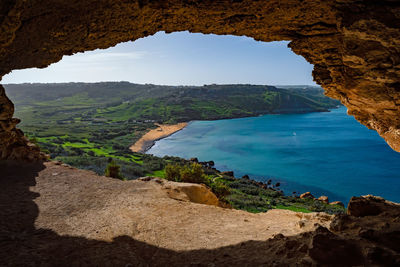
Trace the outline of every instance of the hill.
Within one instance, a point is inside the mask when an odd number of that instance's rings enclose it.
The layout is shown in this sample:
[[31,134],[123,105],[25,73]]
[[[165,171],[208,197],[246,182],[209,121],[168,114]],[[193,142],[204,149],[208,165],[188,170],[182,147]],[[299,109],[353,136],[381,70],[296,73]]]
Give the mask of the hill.
[[193,86],[162,86],[150,84],[134,84],[126,82],[104,82],[96,83],[23,84],[11,84],[5,85],[7,94],[15,104],[16,111],[15,116],[22,119],[20,128],[54,158],[61,157],[88,155],[93,156],[115,156],[125,159],[124,153],[129,153],[129,147],[143,136],[148,131],[157,127],[156,123],[168,123],[185,122],[193,120],[211,120],[254,116],[271,113],[298,113],[324,111],[337,106],[339,102],[323,95],[323,90],[317,87],[291,86],[285,89],[271,86],[251,85],[215,85]]
[[16,117],[21,118],[22,122],[19,126],[28,135],[35,138],[37,142],[55,158],[59,156],[77,156],[90,152],[92,156],[107,156],[129,151],[129,147],[138,140],[148,131],[157,127],[155,123],[170,123],[185,122],[193,120],[211,120],[255,116],[271,113],[298,113],[324,111],[337,106],[339,102],[323,95],[323,89],[316,87],[292,87],[285,89],[271,86],[249,85],[216,85],[194,86],[163,86],[148,84],[143,85],[124,82],[105,82],[97,83],[24,84],[11,84],[5,85],[7,94],[16,106]]
[[[272,113],[297,113],[327,111],[340,103],[323,95],[323,90],[317,87],[305,89],[295,88],[284,89],[271,86],[249,85],[219,85],[191,86],[163,86],[148,84],[143,85],[124,82],[107,82],[105,83],[76,83],[54,84],[10,84],[5,86],[7,93],[17,107],[17,115],[25,121],[30,122],[41,119],[42,114],[49,120],[55,120],[59,122],[74,121],[102,121],[153,120],[161,122],[177,122],[195,120],[209,120],[250,116]],[[36,116],[28,116],[33,111]]]

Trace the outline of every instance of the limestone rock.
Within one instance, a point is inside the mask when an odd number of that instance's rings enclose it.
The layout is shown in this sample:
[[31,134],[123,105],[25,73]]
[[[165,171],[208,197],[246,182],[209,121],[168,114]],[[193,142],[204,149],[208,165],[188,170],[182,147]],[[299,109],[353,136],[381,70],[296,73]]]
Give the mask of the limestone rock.
[[384,213],[386,214],[395,212],[400,217],[400,205],[386,200],[380,197],[369,195],[358,197],[352,197],[348,205],[347,214],[353,216],[357,217],[372,216],[378,215]]
[[213,192],[205,186],[200,184],[184,183],[178,183],[163,181],[163,187],[167,192],[168,196],[174,199],[184,201],[189,201],[195,203],[208,205],[219,206],[219,201]]
[[327,204],[329,204],[329,200],[327,196],[321,196],[316,200],[318,200]]
[[316,230],[316,234],[312,238],[312,246],[309,252],[310,257],[322,265],[337,266],[341,266],[345,265],[350,266],[358,266],[363,264],[363,258],[362,253],[359,247],[355,244],[350,241],[342,239],[329,231],[328,229],[322,227]]
[[198,161],[199,163],[198,158],[194,157],[195,158],[190,158],[190,161],[193,162],[198,163]]
[[[8,218],[0,221],[1,239],[0,257],[2,265],[11,266],[41,265],[48,266],[82,266],[86,265],[135,266],[215,266],[399,266],[400,205],[384,201],[377,201],[378,205],[384,205],[384,211],[377,216],[359,217],[347,215],[332,216],[322,213],[302,213],[277,209],[255,214],[243,211],[193,203],[183,191],[192,186],[149,177],[138,180],[123,181],[96,175],[94,172],[69,168],[54,162],[46,162],[42,164],[24,164],[0,161],[0,186],[3,190],[0,196],[0,218]],[[182,199],[172,198],[169,192],[174,193]],[[376,202],[373,196],[365,200]]]
[[24,135],[22,131],[16,128],[16,125],[21,121],[18,119],[12,118],[14,111],[14,107],[12,103],[8,98],[5,93],[4,89],[0,84],[0,160],[11,160],[34,161],[40,161],[48,159],[46,154],[41,153],[38,147],[34,144],[30,142]]
[[234,172],[232,171],[225,171],[220,173],[223,175],[234,177]]
[[300,199],[314,199],[314,197],[310,192],[306,192],[300,195]]
[[335,201],[328,203],[331,205],[339,205],[343,207],[344,207],[344,204],[340,201]]

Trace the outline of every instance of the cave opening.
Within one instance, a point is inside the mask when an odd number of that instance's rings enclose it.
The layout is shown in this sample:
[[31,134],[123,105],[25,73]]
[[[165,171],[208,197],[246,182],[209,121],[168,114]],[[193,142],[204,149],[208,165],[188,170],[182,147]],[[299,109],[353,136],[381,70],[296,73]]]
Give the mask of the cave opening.
[[[9,265],[169,265],[173,264],[234,265],[376,265],[399,266],[399,205],[373,196],[351,198],[346,215],[330,218],[324,214],[300,214],[277,210],[257,216],[244,212],[215,208],[167,198],[155,199],[151,193],[157,183],[133,181],[126,182],[90,175],[86,172],[47,162],[33,167],[25,162],[43,159],[36,147],[27,141],[21,131],[17,130],[18,119],[13,119],[14,108],[0,85],[0,157],[17,160],[12,168],[0,164],[1,197],[1,225],[2,247],[0,253],[2,261]],[[284,0],[255,1],[251,0],[189,1],[164,0],[116,1],[27,1],[7,0],[0,3],[0,77],[14,70],[37,67],[42,68],[61,60],[63,56],[110,46],[152,35],[160,31],[172,32],[187,30],[194,32],[248,36],[264,42],[290,40],[291,49],[314,65],[313,76],[316,82],[324,88],[326,94],[342,102],[359,122],[376,131],[395,151],[400,151],[399,33],[400,17],[400,3],[392,0],[370,1],[343,0],[339,1],[311,0],[300,1]],[[397,165],[394,153],[386,158],[389,168]],[[301,132],[290,132],[290,139],[300,138]],[[395,178],[386,182],[396,191]],[[360,178],[357,188],[371,181]],[[373,146],[372,140],[366,140],[366,146]],[[236,153],[247,152],[239,149]]]
[[[333,199],[346,203],[351,196],[369,193],[382,194],[389,199],[396,200],[396,193],[385,179],[376,182],[376,176],[392,177],[398,170],[384,158],[391,157],[395,163],[399,158],[376,135],[369,132],[353,120],[345,117],[346,109],[342,106],[336,117],[332,117],[333,124],[326,119],[330,116],[308,116],[301,113],[328,111],[340,106],[339,102],[323,96],[323,92],[311,79],[312,65],[293,53],[287,48],[288,42],[258,42],[246,37],[208,35],[183,32],[167,34],[161,32],[153,36],[140,39],[133,43],[124,43],[112,48],[68,56],[45,69],[33,69],[14,71],[3,78],[8,95],[16,105],[15,116],[22,119],[21,127],[31,141],[38,144],[53,159],[57,159],[76,167],[92,170],[103,175],[111,157],[123,167],[121,177],[132,179],[148,175],[165,176],[166,161],[153,156],[178,156],[188,159],[195,157],[204,162],[215,161],[217,169],[232,170],[240,176],[249,174],[257,180],[265,183],[272,179],[270,187],[280,184],[276,189],[290,195],[310,191],[316,195],[328,195]],[[260,116],[266,114],[302,114],[291,120],[288,116],[264,122],[280,130],[278,139],[272,129],[264,128],[257,135],[265,135],[262,140],[251,134],[259,129],[250,130],[252,123],[241,130],[247,132],[247,140],[255,139],[246,143],[240,134],[233,137],[227,131],[219,133],[222,137],[214,138],[204,133],[202,139],[183,137],[188,143],[162,141],[153,148],[154,142],[142,140],[148,131],[161,131],[158,125],[167,124],[182,129],[189,122]],[[207,131],[195,123],[182,132],[190,132],[193,127],[201,132]],[[369,181],[364,188],[356,188],[360,177]],[[326,143],[344,142],[348,146],[333,145],[325,147]],[[364,148],[368,142],[374,148],[369,152]],[[351,170],[355,164],[359,164],[356,175]],[[241,126],[230,125],[231,133]],[[370,153],[376,146],[380,149],[378,153]],[[375,169],[364,162],[375,162]],[[11,84],[15,81],[28,83],[23,85]],[[358,133],[356,138],[350,136],[356,129]],[[316,137],[318,131],[327,138]],[[260,148],[250,154],[252,147]],[[347,125],[342,130],[337,124]],[[291,151],[298,155],[290,158]],[[150,149],[145,155],[136,152],[144,152]],[[215,144],[207,147],[204,143]],[[243,163],[243,154],[247,159]]]

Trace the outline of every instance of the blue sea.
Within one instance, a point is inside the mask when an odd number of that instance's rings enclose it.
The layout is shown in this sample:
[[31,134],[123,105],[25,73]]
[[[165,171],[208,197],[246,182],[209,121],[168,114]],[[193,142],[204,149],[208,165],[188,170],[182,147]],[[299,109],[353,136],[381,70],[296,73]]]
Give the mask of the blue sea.
[[194,121],[181,131],[157,142],[147,153],[159,156],[172,155],[188,159],[196,156],[201,161],[214,161],[218,170],[234,170],[236,178],[246,174],[255,180],[264,181],[271,179],[275,182],[280,182],[285,193],[289,195],[294,191],[300,193],[310,191],[314,196],[327,195],[332,202],[338,200],[347,203],[352,196],[358,196],[368,194],[378,195],[395,202],[400,202],[400,154],[392,150],[376,132],[368,129],[346,113],[346,107],[341,107],[328,112],[301,114],[279,115],[268,115],[247,118],[211,121]]

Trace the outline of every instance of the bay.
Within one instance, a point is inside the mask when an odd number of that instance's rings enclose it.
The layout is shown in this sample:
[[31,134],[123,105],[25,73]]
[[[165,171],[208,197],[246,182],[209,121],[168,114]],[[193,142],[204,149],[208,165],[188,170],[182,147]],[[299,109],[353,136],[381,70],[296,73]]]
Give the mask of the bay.
[[214,161],[218,170],[233,170],[237,178],[247,173],[252,179],[263,181],[271,179],[275,182],[280,182],[282,188],[287,195],[295,191],[299,193],[310,191],[314,196],[327,195],[331,201],[339,200],[347,203],[352,196],[371,194],[381,196],[391,201],[400,202],[400,154],[392,150],[376,132],[368,129],[346,114],[346,107],[340,107],[329,112],[281,115],[265,115],[257,117],[212,121],[192,121],[187,127],[173,135],[159,141],[147,152],[159,156],[179,156],[187,159],[195,157],[202,161]]

